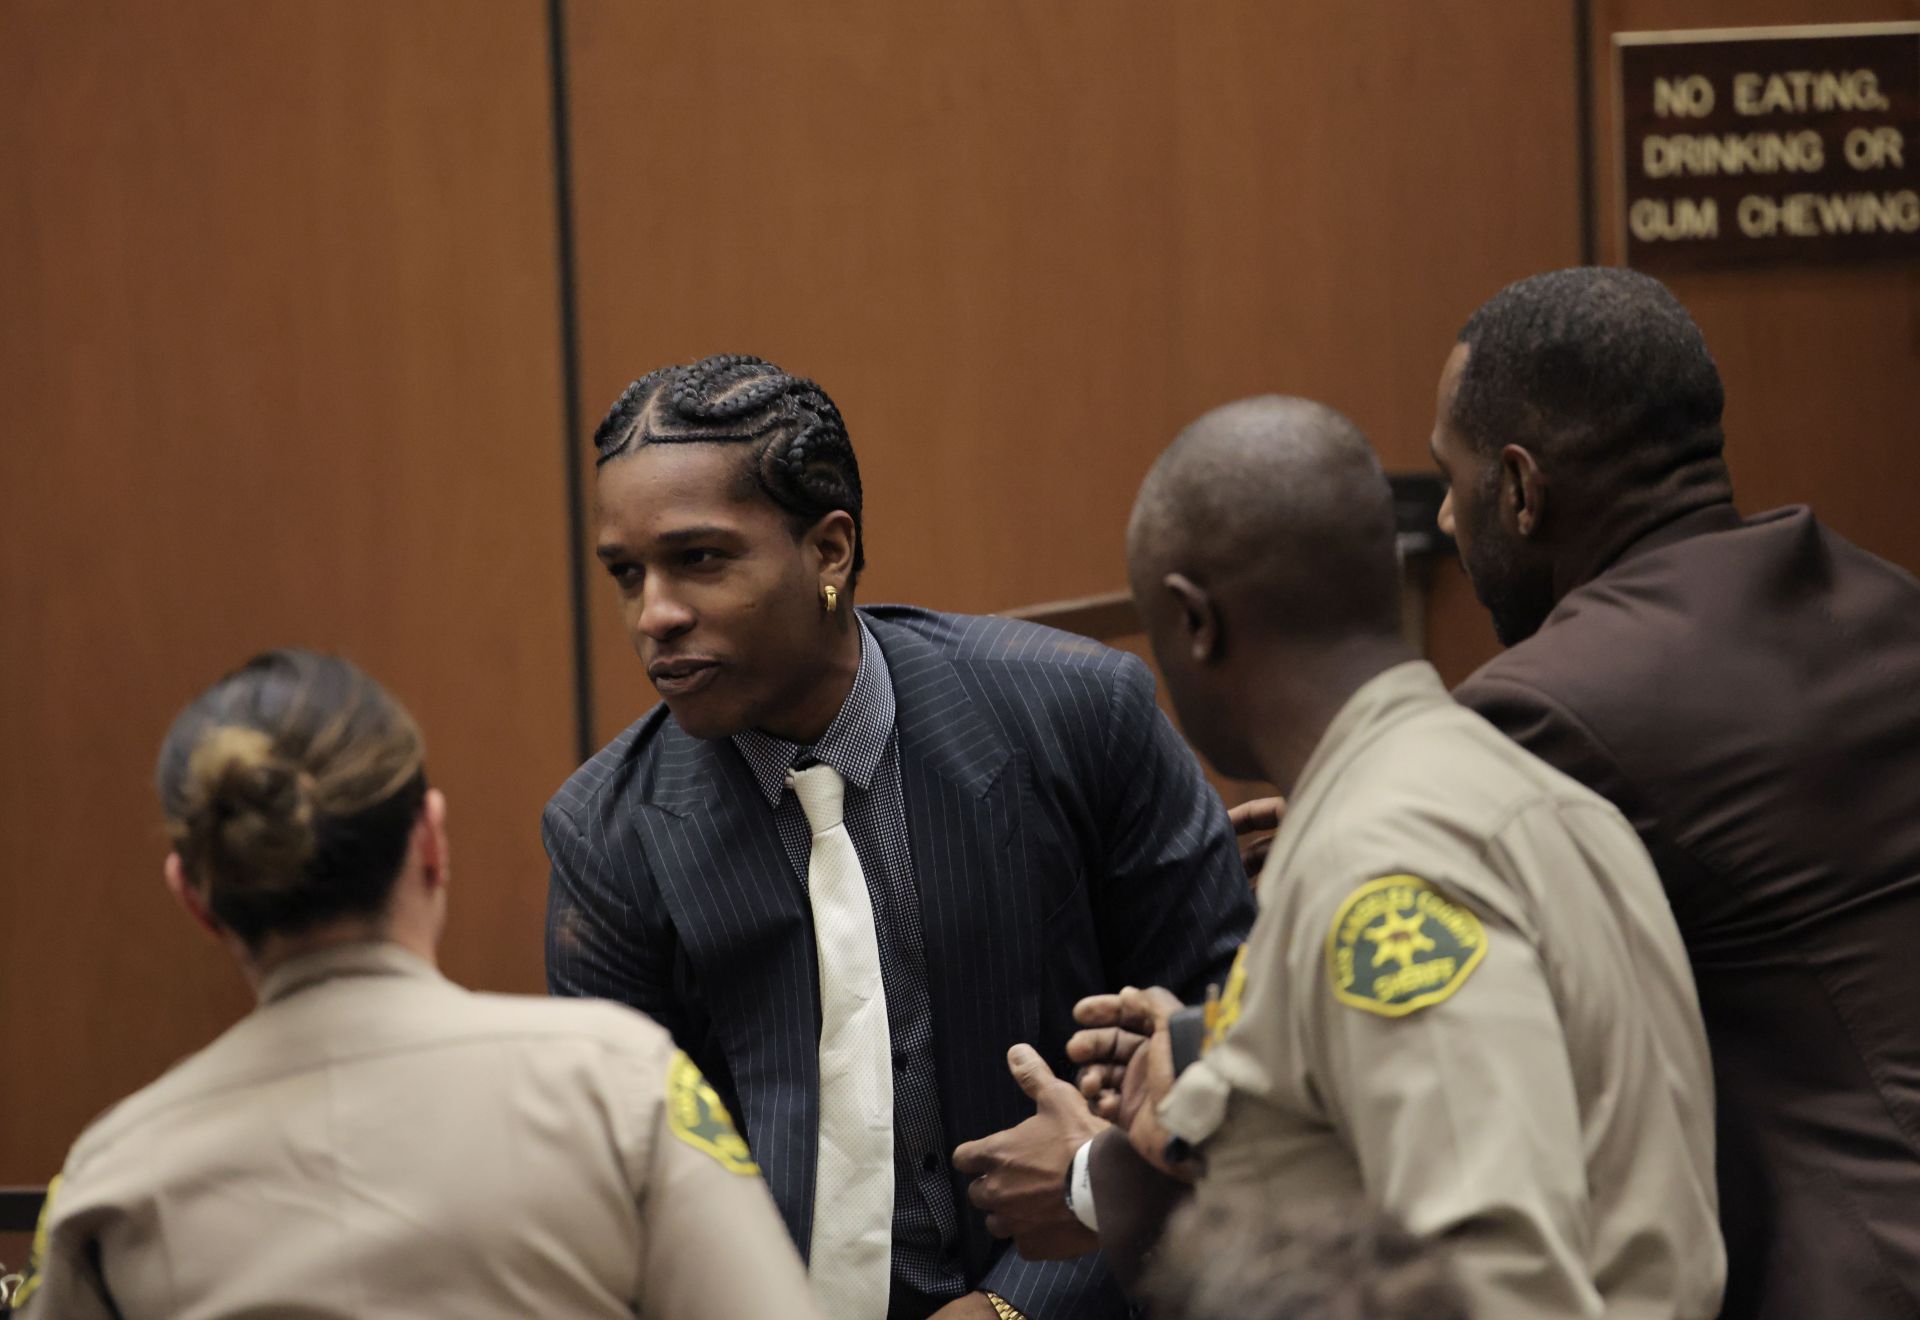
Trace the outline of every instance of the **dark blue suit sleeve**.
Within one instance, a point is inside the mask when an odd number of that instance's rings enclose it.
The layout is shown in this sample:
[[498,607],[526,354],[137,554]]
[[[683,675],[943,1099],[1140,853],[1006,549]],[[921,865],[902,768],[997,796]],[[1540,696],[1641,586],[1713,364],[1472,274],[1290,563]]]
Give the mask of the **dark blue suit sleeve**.
[[[1194,755],[1155,704],[1152,676],[1138,660],[1127,656],[1111,680],[1107,735],[1092,785],[1105,853],[1091,884],[1091,902],[1106,977],[1110,987],[1164,985],[1191,1001],[1203,998],[1209,981],[1221,983],[1254,918],[1251,892],[1224,805],[1206,779]],[[1133,1307],[1098,1253],[1066,1262],[1030,1262],[1009,1247],[999,1256],[978,1287],[996,1293],[1033,1320],[1112,1320],[1132,1314]]]
[[1119,1320],[1134,1313],[1132,1305],[1098,1253],[1067,1261],[1029,1262],[1010,1247],[1003,1252],[978,1287],[998,1295],[1031,1320]]
[[542,818],[542,835],[551,865],[545,944],[548,988],[556,996],[605,998],[639,1009],[678,1035],[670,994],[670,949],[649,926],[637,898],[644,878],[644,859],[615,852],[590,840],[566,812],[550,803]]
[[1115,680],[1101,790],[1107,845],[1104,874],[1095,878],[1091,899],[1110,987],[1162,985],[1191,1003],[1202,999],[1210,982],[1222,982],[1254,919],[1252,893],[1224,805],[1205,777],[1193,753],[1155,703],[1153,680],[1143,664],[1129,656]]

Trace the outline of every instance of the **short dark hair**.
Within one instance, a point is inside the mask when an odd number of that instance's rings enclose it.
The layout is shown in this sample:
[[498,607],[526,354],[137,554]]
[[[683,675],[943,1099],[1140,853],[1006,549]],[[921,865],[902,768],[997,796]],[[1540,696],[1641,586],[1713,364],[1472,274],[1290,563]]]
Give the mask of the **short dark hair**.
[[1343,642],[1355,636],[1401,636],[1402,601],[1391,490],[1372,446],[1353,421],[1326,405],[1296,397],[1267,394],[1216,407],[1186,427],[1163,452],[1142,483],[1130,523],[1129,546],[1219,592],[1230,585],[1247,600],[1242,626],[1278,632],[1298,641]]
[[288,649],[261,654],[218,682],[183,711],[165,738],[157,769],[157,787],[171,838],[188,879],[218,921],[252,948],[274,933],[295,934],[335,918],[384,914],[427,790],[423,741],[411,716],[367,675],[342,658]]
[[1640,478],[1656,477],[1703,460],[1717,460],[1723,452],[1723,385],[1704,338],[1685,308],[1660,281],[1623,268],[1579,267],[1541,274],[1509,285],[1473,313],[1458,337],[1470,350],[1452,406],[1453,423],[1484,453],[1514,442],[1534,450],[1541,461],[1581,464],[1628,462]]
[[750,446],[751,483],[790,515],[797,534],[834,510],[845,510],[854,519],[855,543],[850,583],[856,582],[865,562],[861,483],[857,461],[840,411],[823,389],[810,379],[789,375],[774,364],[750,355],[728,354],[658,369],[629,384],[594,434],[598,465],[654,443],[738,443]]
[[1465,1299],[1439,1249],[1407,1232],[1391,1219],[1358,1203],[1280,1208],[1269,1187],[1243,1183],[1190,1203],[1177,1213],[1157,1249],[1143,1286],[1144,1299],[1154,1320],[1468,1320]]

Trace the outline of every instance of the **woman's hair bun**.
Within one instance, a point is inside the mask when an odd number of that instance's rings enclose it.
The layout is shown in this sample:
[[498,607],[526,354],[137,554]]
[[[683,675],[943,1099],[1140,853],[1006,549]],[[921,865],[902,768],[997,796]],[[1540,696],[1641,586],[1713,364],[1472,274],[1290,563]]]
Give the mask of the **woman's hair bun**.
[[315,781],[298,763],[278,753],[272,737],[258,729],[235,725],[219,725],[206,729],[188,759],[185,789],[189,805],[184,822],[195,852],[225,884],[272,889],[297,883],[317,844]]
[[379,919],[386,912],[427,797],[423,741],[410,715],[368,676],[345,659],[295,648],[261,653],[205,691],[177,717],[160,751],[155,781],[170,836],[186,877],[217,924],[255,949],[271,934],[293,935],[339,918]]

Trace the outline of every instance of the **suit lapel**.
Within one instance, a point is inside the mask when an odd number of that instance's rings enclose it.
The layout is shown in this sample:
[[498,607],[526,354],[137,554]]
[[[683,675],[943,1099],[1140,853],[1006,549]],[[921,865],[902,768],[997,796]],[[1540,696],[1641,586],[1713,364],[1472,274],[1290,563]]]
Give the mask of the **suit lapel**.
[[902,782],[921,913],[934,1038],[948,1136],[954,1144],[1019,1120],[1021,1095],[998,1062],[1010,1044],[1036,1038],[1039,1027],[1039,938],[1044,914],[1034,909],[1039,891],[1027,883],[1020,846],[1025,774],[1023,758],[1013,752],[971,699],[950,661],[910,629],[869,617],[869,625],[886,654],[896,696]]
[[[1025,794],[1025,765],[975,705],[949,660],[908,628],[867,615],[867,622],[886,654],[895,692],[902,784],[920,904],[936,1060],[948,1136],[953,1144],[1018,1123],[1031,1109],[999,1061],[1012,1043],[1037,1038],[1040,1029],[1041,889],[1028,883],[1020,826]],[[663,900],[679,934],[728,1063],[750,1144],[794,1240],[804,1252],[811,1238],[818,1123],[818,987],[811,912],[750,769],[729,742],[692,739],[671,722],[664,728],[654,800],[641,810],[641,831]]]
[[727,740],[695,740],[670,723],[664,731],[655,801],[646,808],[644,829],[654,874],[726,1057],[750,1145],[796,1243],[810,1242],[817,1132],[817,972],[810,908],[781,843],[774,818],[742,758]]

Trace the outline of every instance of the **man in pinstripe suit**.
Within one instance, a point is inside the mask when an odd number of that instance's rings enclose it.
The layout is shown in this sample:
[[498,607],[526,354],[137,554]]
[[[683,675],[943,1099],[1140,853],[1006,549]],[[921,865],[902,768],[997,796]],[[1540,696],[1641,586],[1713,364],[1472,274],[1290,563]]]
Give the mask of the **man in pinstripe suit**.
[[[598,432],[598,554],[618,586],[633,643],[664,701],[575,773],[547,807],[542,829],[552,864],[546,956],[554,993],[611,997],[647,1011],[669,1028],[738,1115],[797,1246],[817,1262],[854,1205],[815,1197],[841,1141],[822,1142],[845,1078],[819,1061],[854,941],[815,941],[830,837],[851,838],[844,866],[865,884],[885,1011],[879,1057],[890,1082],[891,1222],[881,1277],[845,1310],[895,1320],[1023,1315],[1039,1320],[1124,1316],[1129,1306],[1097,1257],[1039,1265],[995,1246],[947,1160],[954,1145],[1018,1123],[1027,1103],[1005,1068],[1008,1047],[1027,1040],[1061,1068],[1076,999],[1124,984],[1169,985],[1196,999],[1223,976],[1253,914],[1226,812],[1154,702],[1151,676],[1134,658],[1034,625],[892,607],[854,610],[850,599],[863,563],[858,469],[838,411],[820,388],[752,357],[721,357],[653,373],[630,386]],[[829,829],[792,790],[828,766],[845,812]]]

